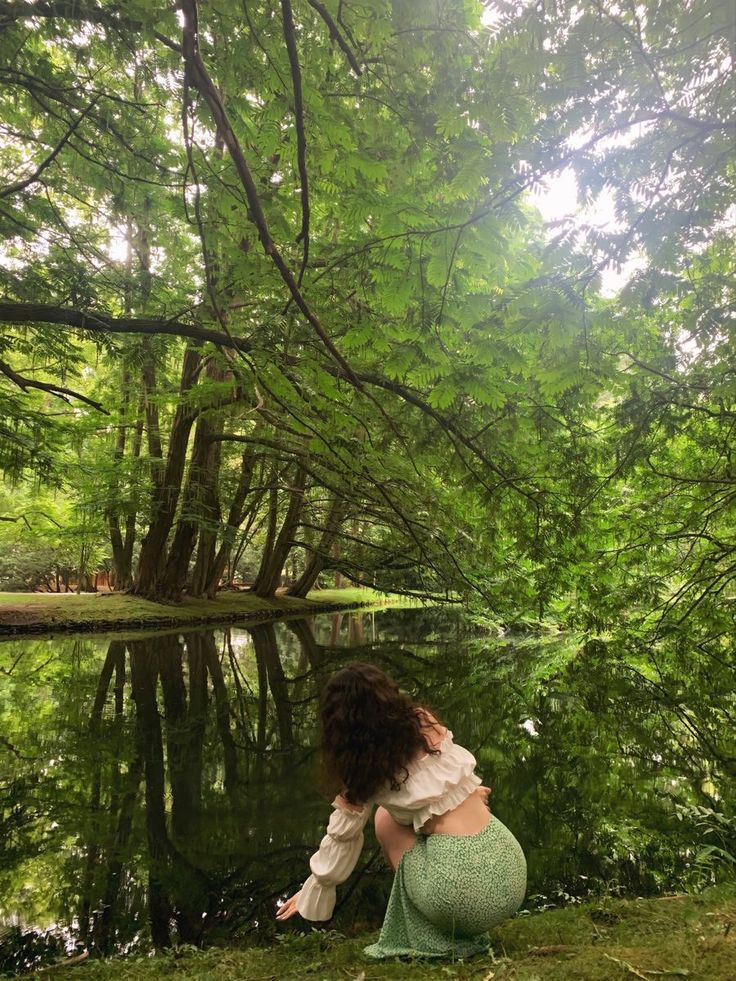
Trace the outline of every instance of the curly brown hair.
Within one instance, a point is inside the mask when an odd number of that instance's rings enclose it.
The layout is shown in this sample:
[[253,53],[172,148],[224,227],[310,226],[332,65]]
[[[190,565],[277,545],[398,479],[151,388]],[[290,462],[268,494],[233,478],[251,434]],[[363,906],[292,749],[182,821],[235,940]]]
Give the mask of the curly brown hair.
[[436,720],[428,710],[412,701],[384,671],[370,663],[356,661],[332,675],[323,689],[321,703],[322,759],[329,786],[339,789],[348,803],[357,804],[367,802],[382,785],[397,791],[409,775],[407,763],[423,754],[438,754],[428,737],[428,730],[440,731]]

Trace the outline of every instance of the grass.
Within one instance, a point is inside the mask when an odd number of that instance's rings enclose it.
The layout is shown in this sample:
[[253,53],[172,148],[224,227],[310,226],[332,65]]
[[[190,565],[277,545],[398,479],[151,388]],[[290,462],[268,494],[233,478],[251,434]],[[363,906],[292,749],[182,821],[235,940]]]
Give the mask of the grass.
[[180,604],[164,604],[121,593],[72,594],[38,593],[0,593],[0,634],[17,634],[74,630],[113,630],[124,626],[151,627],[224,622],[310,613],[339,608],[396,604],[396,598],[367,588],[313,590],[304,600],[280,595],[272,599],[261,599],[250,593],[224,592],[214,600],[200,599],[186,599]]
[[736,976],[736,883],[707,890],[701,894],[642,900],[608,900],[518,917],[507,922],[493,932],[495,959],[486,955],[464,963],[401,961],[375,962],[363,957],[362,948],[374,935],[349,940],[329,931],[313,931],[304,935],[287,932],[276,947],[211,949],[203,952],[192,949],[177,950],[152,958],[114,958],[107,961],[90,961],[73,968],[53,968],[54,978],[81,981],[103,981],[173,977],[217,981],[278,981],[295,979],[371,981],[375,979],[476,979],[482,981],[617,981],[636,978],[654,981],[685,977],[693,981],[733,981]]

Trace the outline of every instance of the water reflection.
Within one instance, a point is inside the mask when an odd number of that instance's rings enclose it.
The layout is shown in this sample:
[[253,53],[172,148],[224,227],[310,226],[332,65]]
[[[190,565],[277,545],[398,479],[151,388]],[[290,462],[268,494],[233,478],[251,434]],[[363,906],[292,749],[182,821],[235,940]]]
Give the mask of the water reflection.
[[[689,883],[717,872],[692,861],[709,832],[695,806],[733,816],[733,731],[719,723],[734,707],[733,674],[726,671],[707,706],[696,697],[698,678],[694,669],[650,682],[645,673],[603,648],[558,638],[509,643],[474,632],[458,615],[436,610],[341,615],[239,628],[105,640],[99,637],[16,640],[0,645],[2,749],[0,772],[0,915],[7,928],[0,943],[0,968],[28,968],[63,947],[103,954],[183,943],[212,943],[255,931],[266,940],[274,931],[275,898],[297,887],[306,874],[306,859],[321,836],[328,809],[319,791],[315,744],[318,695],[325,676],[354,657],[375,660],[416,697],[431,704],[479,759],[481,774],[494,787],[493,808],[521,840],[530,859],[531,892],[551,897],[603,888],[649,892]],[[374,924],[379,919],[389,880],[371,840],[337,911],[341,929]],[[39,932],[54,925],[46,941]]]

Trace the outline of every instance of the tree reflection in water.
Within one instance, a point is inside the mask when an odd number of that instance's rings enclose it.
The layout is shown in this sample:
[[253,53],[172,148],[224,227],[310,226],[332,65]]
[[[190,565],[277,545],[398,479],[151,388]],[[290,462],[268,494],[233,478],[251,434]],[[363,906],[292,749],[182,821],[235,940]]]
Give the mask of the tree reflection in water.
[[[7,925],[0,966],[29,966],[43,958],[42,928],[62,924],[48,938],[47,951],[78,945],[100,954],[180,943],[200,944],[250,933],[271,937],[275,899],[300,885],[329,810],[319,788],[316,751],[318,698],[323,679],[349,659],[374,659],[418,699],[430,703],[479,759],[479,771],[493,787],[492,807],[520,838],[530,859],[531,892],[553,898],[609,889],[642,893],[691,884],[718,875],[718,866],[692,862],[700,844],[732,846],[734,727],[722,725],[734,705],[733,672],[672,657],[654,684],[645,666],[598,642],[584,645],[569,637],[508,642],[475,632],[454,613],[424,610],[381,613],[366,631],[366,615],[355,614],[223,630],[129,637],[102,643],[99,638],[12,641],[0,645],[0,666],[8,682],[0,701],[3,730],[0,909]],[[377,923],[390,880],[371,841],[337,911],[341,929]],[[717,842],[696,806],[724,815]],[[697,694],[707,666],[709,690],[719,692],[706,706]]]

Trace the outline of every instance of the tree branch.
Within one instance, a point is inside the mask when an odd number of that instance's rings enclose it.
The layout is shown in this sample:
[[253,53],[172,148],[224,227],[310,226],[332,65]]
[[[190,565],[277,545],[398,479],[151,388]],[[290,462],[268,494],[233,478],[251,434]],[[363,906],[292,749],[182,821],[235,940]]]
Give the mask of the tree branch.
[[16,324],[29,324],[44,323],[61,324],[95,333],[112,333],[153,335],[162,334],[189,338],[247,352],[252,349],[251,343],[244,338],[231,336],[224,333],[184,323],[174,319],[118,318],[102,313],[86,313],[75,309],[42,304],[0,302],[0,322]]
[[[77,0],[53,0],[53,2],[42,2],[28,3],[22,0],[15,2],[6,2],[0,5],[0,18],[7,23],[20,19],[37,18],[60,19],[76,21],[86,21],[117,29],[139,32],[143,29],[143,22],[119,15],[119,11],[113,7],[100,7],[77,2]],[[177,53],[181,53],[181,47],[166,36],[157,31],[151,32],[155,38]]]
[[46,392],[67,402],[72,398],[76,399],[105,414],[109,414],[102,404],[70,389],[53,384],[30,379],[17,373],[5,362],[0,360],[0,372],[16,385],[24,392],[33,389]]
[[38,180],[41,174],[51,165],[85,117],[89,114],[101,96],[97,95],[92,101],[88,107],[84,109],[67,130],[51,152],[37,167],[33,173],[26,178],[8,186],[0,190],[0,200],[10,196],[23,190]]
[[361,384],[347,362],[337,349],[317,316],[306,302],[293,275],[273,240],[258,194],[256,185],[239,142],[230,122],[218,91],[209,74],[199,53],[198,42],[197,7],[196,0],[179,0],[178,6],[183,16],[183,53],[189,83],[198,90],[208,104],[217,130],[229,151],[239,177],[245,190],[251,219],[256,226],[264,252],[271,258],[295,302],[341,369],[341,374],[359,390],[363,390]]
[[297,140],[297,161],[300,180],[300,194],[302,218],[301,228],[296,240],[303,243],[303,258],[297,281],[300,287],[308,263],[309,253],[309,233],[310,211],[308,175],[306,161],[306,136],[304,122],[304,107],[301,77],[292,8],[290,0],[281,0],[284,36],[290,64],[294,102],[294,109]]
[[338,45],[344,53],[353,72],[358,76],[362,75],[362,70],[359,65],[352,50],[347,42],[340,32],[335,22],[332,18],[329,12],[319,0],[308,0],[309,4],[319,15],[328,27],[331,37]]

